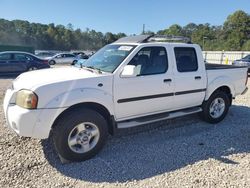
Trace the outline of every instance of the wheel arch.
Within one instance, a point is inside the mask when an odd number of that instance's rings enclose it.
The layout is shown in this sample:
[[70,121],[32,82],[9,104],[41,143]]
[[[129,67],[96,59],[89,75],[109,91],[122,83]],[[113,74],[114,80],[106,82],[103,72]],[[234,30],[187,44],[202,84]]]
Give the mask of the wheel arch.
[[84,108],[93,110],[97,112],[103,116],[107,122],[108,126],[108,130],[111,135],[113,135],[116,127],[115,124],[114,118],[106,107],[101,104],[93,102],[85,102],[81,103],[75,104],[66,109],[58,115],[51,127],[53,130],[53,127],[55,127],[60,118],[61,118],[67,113],[70,111],[81,108]]
[[222,76],[220,77],[219,77],[210,82],[209,83],[207,87],[206,95],[205,97],[205,101],[208,100],[211,95],[216,91],[220,90],[224,92],[232,94],[231,95],[230,99],[231,97],[232,99],[235,95],[235,89],[233,84],[232,84],[233,82],[230,77],[226,76]]
[[232,95],[232,90],[228,85],[224,85],[222,86],[221,86],[217,88],[215,88],[212,92],[211,91],[209,96],[206,96],[206,102],[208,100],[211,95],[218,91],[221,91],[225,93],[225,95],[226,93],[230,101],[230,106],[232,104],[233,94]]

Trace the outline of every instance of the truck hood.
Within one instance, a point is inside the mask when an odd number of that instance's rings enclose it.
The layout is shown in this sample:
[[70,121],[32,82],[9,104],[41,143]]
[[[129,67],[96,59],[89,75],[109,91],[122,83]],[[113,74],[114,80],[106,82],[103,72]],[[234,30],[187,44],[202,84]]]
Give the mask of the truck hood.
[[74,67],[66,67],[62,68],[54,68],[38,70],[25,73],[22,74],[16,78],[13,82],[13,86],[15,90],[24,89],[30,89],[43,85],[60,82],[69,81],[80,79],[88,78],[97,77],[101,76],[102,74],[97,73],[87,70]]

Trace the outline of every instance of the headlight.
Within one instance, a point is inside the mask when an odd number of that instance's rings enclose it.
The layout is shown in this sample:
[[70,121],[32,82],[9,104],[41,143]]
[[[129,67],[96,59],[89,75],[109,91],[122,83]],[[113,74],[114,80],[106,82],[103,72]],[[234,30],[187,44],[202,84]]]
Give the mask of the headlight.
[[29,109],[36,109],[37,107],[38,102],[38,98],[36,94],[33,92],[29,90],[21,90],[17,92],[16,99],[16,105],[17,105],[24,108]]

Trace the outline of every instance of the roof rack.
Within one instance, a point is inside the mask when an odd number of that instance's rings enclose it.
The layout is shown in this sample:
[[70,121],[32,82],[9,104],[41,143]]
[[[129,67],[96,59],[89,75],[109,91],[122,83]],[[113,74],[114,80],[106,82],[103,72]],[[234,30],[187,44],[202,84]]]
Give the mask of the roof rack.
[[153,41],[158,42],[180,42],[191,43],[191,39],[187,37],[181,36],[164,35],[163,35],[154,35],[148,39],[148,42],[155,42]]
[[156,42],[180,42],[191,43],[191,42],[190,38],[181,36],[163,35],[133,35],[135,36],[130,36],[121,38],[114,42],[115,43],[132,43],[130,42],[137,43]]
[[134,36],[129,36],[121,38],[114,42],[115,43],[125,43],[123,42],[128,43],[132,43],[130,42],[135,43],[141,43],[146,42],[149,38],[153,36],[154,35],[132,35]]

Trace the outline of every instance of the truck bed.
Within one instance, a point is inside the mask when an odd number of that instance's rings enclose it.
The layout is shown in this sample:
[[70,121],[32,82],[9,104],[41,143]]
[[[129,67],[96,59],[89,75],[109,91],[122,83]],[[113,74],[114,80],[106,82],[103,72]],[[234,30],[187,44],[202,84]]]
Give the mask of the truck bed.
[[205,66],[207,74],[207,79],[208,89],[210,85],[213,85],[215,80],[219,81],[222,86],[224,85],[232,87],[231,88],[233,97],[242,93],[246,88],[245,82],[246,82],[247,71],[247,67],[241,66],[228,65],[216,64],[210,64],[206,63]]
[[205,63],[206,70],[210,70],[225,69],[229,69],[240,68],[244,68],[244,66],[239,66],[229,65],[217,64]]

